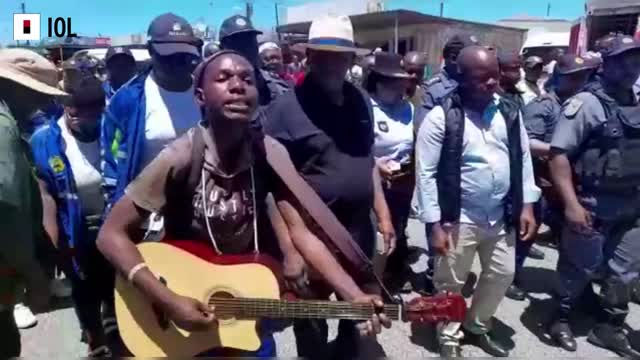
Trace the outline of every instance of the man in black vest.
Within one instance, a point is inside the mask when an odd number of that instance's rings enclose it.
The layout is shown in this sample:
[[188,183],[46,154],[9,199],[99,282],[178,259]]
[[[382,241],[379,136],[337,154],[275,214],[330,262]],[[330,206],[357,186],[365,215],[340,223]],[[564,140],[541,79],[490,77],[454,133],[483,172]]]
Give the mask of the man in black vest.
[[600,302],[604,311],[599,323],[589,333],[588,340],[595,345],[609,349],[624,357],[640,359],[640,353],[632,348],[623,330],[623,326],[628,313],[629,283],[638,273],[640,264],[640,105],[632,87],[640,74],[640,43],[629,36],[618,35],[602,49],[603,63],[600,80],[588,85],[586,89],[565,103],[551,142],[551,156],[550,167],[552,179],[562,199],[566,221],[563,231],[558,268],[561,286],[559,290],[560,306],[549,332],[564,349],[575,351],[575,341],[569,325],[569,316],[583,292],[590,286],[594,275],[604,275],[604,280],[600,292]]
[[[459,71],[462,80],[455,95],[429,113],[419,131],[416,146],[416,168],[420,217],[429,226],[431,243],[438,255],[435,264],[434,283],[437,289],[459,292],[464,284],[476,254],[480,257],[483,267],[463,329],[468,340],[493,356],[508,356],[508,351],[490,336],[491,320],[513,278],[515,265],[515,241],[530,241],[537,231],[532,205],[541,195],[535,184],[527,135],[520,118],[519,108],[509,101],[503,101],[497,96],[499,72],[495,53],[483,47],[471,46],[462,50],[458,58]],[[460,323],[450,323],[438,329],[442,357],[460,356],[459,340],[463,335]]]

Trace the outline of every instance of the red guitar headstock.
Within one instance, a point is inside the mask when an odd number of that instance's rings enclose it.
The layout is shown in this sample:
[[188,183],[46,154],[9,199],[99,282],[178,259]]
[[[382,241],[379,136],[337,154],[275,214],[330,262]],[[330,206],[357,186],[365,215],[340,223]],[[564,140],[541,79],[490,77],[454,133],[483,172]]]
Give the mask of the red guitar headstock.
[[424,296],[413,299],[405,305],[404,310],[405,320],[410,322],[425,323],[452,322],[460,322],[464,321],[467,308],[465,300],[462,295],[450,293],[442,293],[429,297]]

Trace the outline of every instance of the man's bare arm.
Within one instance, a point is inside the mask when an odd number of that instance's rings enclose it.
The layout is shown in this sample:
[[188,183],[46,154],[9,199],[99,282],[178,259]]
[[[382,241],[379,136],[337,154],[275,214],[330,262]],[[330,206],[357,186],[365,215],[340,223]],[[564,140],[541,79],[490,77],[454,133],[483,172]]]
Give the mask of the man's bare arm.
[[279,196],[277,200],[277,206],[285,222],[293,244],[297,250],[311,267],[321,274],[327,282],[340,296],[349,301],[362,297],[363,293],[351,276],[347,273],[324,243],[315,235],[311,231],[307,226],[301,214],[298,210],[298,203],[290,196],[283,197]]

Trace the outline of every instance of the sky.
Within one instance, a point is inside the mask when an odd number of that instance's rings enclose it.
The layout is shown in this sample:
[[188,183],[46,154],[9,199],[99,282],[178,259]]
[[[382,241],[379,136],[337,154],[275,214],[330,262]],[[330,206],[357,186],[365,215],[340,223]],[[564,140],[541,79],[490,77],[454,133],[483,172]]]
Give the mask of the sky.
[[[13,13],[20,12],[20,3],[25,2],[27,13],[41,13],[41,33],[46,32],[46,17],[71,17],[73,31],[79,35],[94,36],[112,36],[146,32],[148,25],[154,17],[165,12],[172,12],[185,18],[191,22],[202,21],[217,28],[223,19],[231,15],[244,12],[244,0],[0,0],[0,44],[12,43],[13,21]],[[545,16],[547,11],[547,4],[551,3],[551,17],[574,20],[584,13],[584,0],[444,0],[444,16],[473,21],[492,23],[497,20],[518,15]],[[252,0],[254,4],[254,13],[253,22],[256,27],[269,28],[275,26],[275,14],[274,5],[277,1],[281,8],[317,1],[317,0]],[[385,0],[386,10],[403,9],[414,10],[438,16],[440,0]]]

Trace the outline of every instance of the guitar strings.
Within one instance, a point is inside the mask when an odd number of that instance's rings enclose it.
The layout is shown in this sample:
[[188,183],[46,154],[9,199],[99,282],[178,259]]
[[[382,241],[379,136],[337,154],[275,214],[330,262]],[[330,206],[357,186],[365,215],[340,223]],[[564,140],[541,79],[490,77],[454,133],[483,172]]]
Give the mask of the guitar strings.
[[[283,316],[287,313],[294,314],[303,314],[306,316],[328,317],[332,316],[338,316],[342,318],[349,318],[366,319],[373,315],[375,311],[372,305],[364,304],[354,304],[342,302],[312,301],[300,303],[293,301],[283,301],[272,299],[242,299],[212,298],[208,305],[215,305],[219,314],[239,312],[244,313],[268,313],[277,316]],[[398,305],[386,304],[383,311],[388,316],[398,319]]]
[[[357,311],[361,310],[368,311],[374,307],[369,304],[354,304],[346,302],[326,301],[292,301],[273,299],[260,299],[238,298],[210,298],[209,304],[213,305],[217,304],[222,305],[229,305],[227,304],[242,306],[260,307],[279,308],[283,307],[292,308],[330,308],[336,310],[348,310]],[[450,306],[446,304],[434,304],[423,309],[423,311],[427,311],[435,309],[439,309],[444,310]],[[399,306],[395,304],[385,304],[383,309],[388,310],[397,311]]]
[[[300,302],[294,301],[285,301],[269,299],[262,299],[258,300],[254,299],[249,300],[239,299],[214,298],[209,301],[209,305],[222,304],[220,305],[229,304],[244,306],[256,306],[279,307],[299,307],[303,308],[316,307],[331,308],[339,310],[343,309],[346,310],[372,310],[374,305],[366,304],[355,304],[343,302],[319,301],[321,302],[304,301]],[[398,310],[398,305],[387,304],[383,307],[386,309]]]
[[[258,308],[268,310],[268,309],[281,310],[279,309],[298,310],[312,309],[314,310],[323,309],[335,311],[362,312],[373,312],[374,310],[373,306],[359,307],[329,306],[324,305],[320,306],[316,305],[298,304],[294,304],[290,303],[286,304],[262,304],[258,303],[248,304],[244,304],[221,302],[212,301],[208,304],[224,308]],[[397,306],[386,306],[382,309],[386,311],[394,312],[399,310]]]
[[[366,304],[354,304],[346,302],[305,300],[300,302],[275,299],[231,298],[220,298],[212,297],[209,304],[218,306],[218,314],[243,316],[236,313],[248,313],[257,315],[267,313],[272,315],[272,317],[286,317],[286,313],[303,315],[308,318],[336,317],[348,319],[368,319],[374,312],[372,305]],[[393,320],[400,320],[399,305],[395,304],[385,304],[383,312]],[[434,304],[421,311],[427,311],[447,308],[448,304]]]
[[[248,303],[265,304],[265,303],[272,304],[293,304],[312,305],[343,306],[352,308],[355,307],[371,307],[371,304],[353,303],[342,301],[313,300],[304,300],[300,301],[263,298],[234,298],[214,297],[209,298],[210,302],[214,301],[219,302]],[[385,304],[384,307],[398,307],[398,304]]]
[[[209,305],[215,305],[217,309],[221,310],[242,309],[251,310],[251,309],[276,312],[280,311],[311,312],[331,312],[354,313],[371,314],[375,312],[374,308],[360,309],[327,308],[315,308],[303,307],[289,306],[277,307],[260,305],[251,307],[234,304],[221,304],[213,303]],[[393,313],[397,311],[397,308],[384,308],[383,312],[388,313]]]

